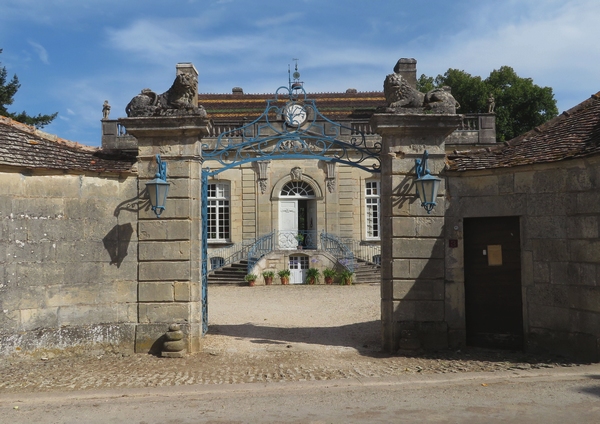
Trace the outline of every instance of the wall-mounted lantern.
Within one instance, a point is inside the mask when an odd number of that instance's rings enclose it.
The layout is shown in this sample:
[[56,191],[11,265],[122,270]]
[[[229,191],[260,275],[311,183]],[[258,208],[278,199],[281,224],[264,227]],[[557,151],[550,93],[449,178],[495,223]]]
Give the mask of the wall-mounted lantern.
[[427,167],[427,160],[429,155],[427,150],[425,150],[422,159],[415,159],[417,179],[415,179],[415,183],[419,197],[421,201],[421,206],[430,214],[432,209],[436,206],[436,199],[441,180],[440,178],[432,176],[429,169]]
[[155,175],[154,179],[146,183],[146,186],[150,201],[152,210],[158,218],[165,209],[165,206],[170,184],[166,181],[167,163],[161,160],[160,155],[156,154],[156,159],[158,166],[158,171]]

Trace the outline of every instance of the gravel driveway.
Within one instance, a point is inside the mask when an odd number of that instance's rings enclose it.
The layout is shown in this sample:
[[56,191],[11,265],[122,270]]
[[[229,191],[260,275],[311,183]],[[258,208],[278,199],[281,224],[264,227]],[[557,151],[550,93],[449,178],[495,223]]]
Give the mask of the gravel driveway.
[[350,351],[380,350],[381,340],[380,307],[380,284],[347,286],[330,285],[281,285],[246,287],[209,287],[209,336],[205,349],[225,349],[232,352],[263,351],[274,347],[292,344],[296,349],[313,350],[329,350],[333,349]]
[[152,387],[200,384],[216,384],[349,379],[361,379],[365,377],[401,377],[415,374],[507,371],[575,365],[557,358],[535,357],[524,353],[475,349],[450,350],[432,353],[416,352],[410,355],[391,355],[380,352],[380,292],[378,284],[347,286],[303,286],[209,287],[209,332],[204,338],[202,352],[179,359],[168,359],[143,354],[129,355],[113,354],[69,356],[49,356],[43,360],[25,357],[0,359],[0,393],[81,390],[90,389]]

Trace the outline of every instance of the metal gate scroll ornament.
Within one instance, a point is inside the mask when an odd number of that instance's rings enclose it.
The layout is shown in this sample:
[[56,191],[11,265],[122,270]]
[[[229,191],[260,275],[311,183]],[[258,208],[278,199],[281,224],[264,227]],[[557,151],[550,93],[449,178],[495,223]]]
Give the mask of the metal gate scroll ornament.
[[[289,76],[288,86],[281,86],[276,90],[274,99],[267,100],[266,108],[260,116],[252,122],[235,129],[221,133],[214,143],[203,143],[202,148],[202,156],[205,161],[214,161],[221,165],[220,169],[211,170],[207,168],[202,170],[201,180],[202,188],[202,291],[203,313],[203,332],[207,332],[207,304],[208,244],[207,233],[208,225],[207,188],[209,179],[226,170],[243,164],[271,159],[314,159],[344,164],[374,173],[380,172],[380,164],[381,142],[373,142],[368,145],[363,132],[330,120],[319,111],[314,100],[307,97],[296,66],[295,72]],[[348,141],[341,140],[342,132],[346,132],[351,135]]]

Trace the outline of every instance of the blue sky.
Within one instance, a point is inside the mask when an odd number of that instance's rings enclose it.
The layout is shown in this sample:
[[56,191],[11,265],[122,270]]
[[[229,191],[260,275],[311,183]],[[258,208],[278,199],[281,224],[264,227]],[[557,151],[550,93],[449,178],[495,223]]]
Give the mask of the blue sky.
[[16,113],[25,110],[30,114],[59,112],[58,118],[43,130],[67,139],[94,146],[99,145],[102,103],[108,99],[112,107],[111,118],[123,116],[127,102],[143,88],[148,87],[157,92],[166,91],[174,80],[176,62],[193,62],[200,74],[199,93],[229,93],[234,86],[243,87],[246,93],[269,93],[287,82],[287,67],[297,58],[307,92],[339,92],[353,87],[361,91],[380,91],[385,78],[400,57],[417,58],[418,73],[435,76],[453,67],[486,78],[492,70],[504,65],[512,66],[519,76],[532,78],[537,85],[553,87],[560,111],[570,108],[599,91],[600,39],[600,0],[298,0],[294,1],[254,0],[0,0],[0,61],[7,69],[9,77],[17,73],[22,86],[9,110]]

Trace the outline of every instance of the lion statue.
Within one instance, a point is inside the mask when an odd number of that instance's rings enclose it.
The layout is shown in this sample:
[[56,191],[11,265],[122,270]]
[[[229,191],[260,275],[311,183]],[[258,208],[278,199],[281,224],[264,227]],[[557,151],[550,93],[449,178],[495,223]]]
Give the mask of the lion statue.
[[207,116],[203,107],[196,104],[197,80],[191,75],[183,73],[177,75],[171,87],[166,92],[159,95],[147,88],[143,89],[140,94],[134,97],[126,107],[127,117],[156,116],[193,115],[198,115]]
[[460,106],[451,93],[450,87],[446,86],[431,90],[425,94],[419,91],[410,84],[400,73],[400,60],[394,69],[394,73],[387,75],[384,81],[384,93],[386,100],[387,106],[384,110],[391,113],[404,114],[420,114],[424,113],[447,114],[456,114],[456,111]]
[[460,105],[451,94],[451,89],[448,85],[441,88],[437,88],[430,91],[426,94],[424,100],[425,110],[429,110],[435,113],[451,114],[455,114],[457,109],[459,109]]
[[384,94],[389,108],[416,108],[423,107],[424,97],[425,95],[414,88],[398,73],[394,73],[386,76],[384,83]]

